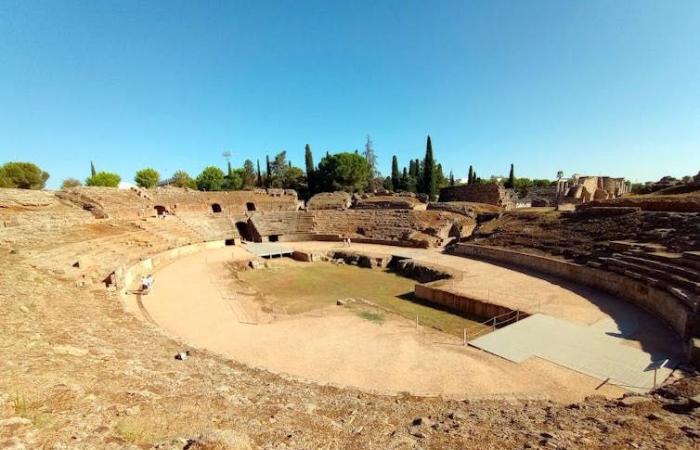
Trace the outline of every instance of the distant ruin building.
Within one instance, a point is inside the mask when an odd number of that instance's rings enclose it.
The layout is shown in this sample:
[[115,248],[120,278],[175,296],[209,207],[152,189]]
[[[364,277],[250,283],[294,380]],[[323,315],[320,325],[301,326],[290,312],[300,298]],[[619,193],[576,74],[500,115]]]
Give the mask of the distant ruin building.
[[575,175],[568,179],[560,179],[557,183],[557,197],[561,203],[585,203],[594,200],[605,200],[619,197],[631,191],[629,185],[624,178],[616,178],[605,176],[583,176]]
[[485,183],[481,184],[470,184],[445,187],[440,190],[439,202],[467,202],[491,204],[503,208],[507,210],[515,208],[516,204],[515,200],[515,196],[512,190],[507,189],[502,185],[498,183]]

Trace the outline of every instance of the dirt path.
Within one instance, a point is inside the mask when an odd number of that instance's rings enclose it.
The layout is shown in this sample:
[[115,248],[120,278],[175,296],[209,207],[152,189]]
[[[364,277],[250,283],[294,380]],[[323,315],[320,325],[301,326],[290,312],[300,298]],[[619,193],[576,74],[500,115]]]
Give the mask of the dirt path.
[[384,393],[409,392],[421,395],[441,395],[460,398],[504,397],[549,398],[561,401],[573,401],[594,393],[619,395],[618,388],[607,387],[600,391],[593,391],[600,381],[534,358],[522,364],[515,364],[472,348],[461,346],[460,340],[445,334],[422,328],[417,329],[411,321],[395,318],[380,324],[368,321],[341,309],[324,310],[322,317],[315,313],[259,325],[246,324],[247,317],[241,317],[240,308],[245,309],[244,299],[224,296],[218,282],[226,275],[223,260],[250,257],[242,248],[228,248],[184,256],[156,273],[156,289],[142,300],[152,319],[168,332],[181,337],[194,346],[206,348],[250,365],[316,382],[358,387],[364,390]]

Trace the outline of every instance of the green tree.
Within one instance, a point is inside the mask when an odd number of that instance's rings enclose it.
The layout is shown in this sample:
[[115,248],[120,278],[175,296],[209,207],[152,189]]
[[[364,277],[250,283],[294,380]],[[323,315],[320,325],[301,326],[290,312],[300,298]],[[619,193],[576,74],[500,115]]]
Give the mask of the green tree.
[[61,185],[61,189],[66,189],[78,187],[82,185],[82,184],[78,179],[72,178],[71,179],[70,177],[63,180]]
[[392,157],[391,186],[391,190],[398,191],[401,187],[401,176],[399,170],[398,160],[395,154]]
[[270,162],[269,155],[266,155],[266,170],[265,183],[265,187],[267,188],[271,187],[272,179],[271,163]]
[[474,171],[472,165],[469,166],[469,167],[467,183],[470,184],[474,182]]
[[177,170],[174,174],[171,180],[171,184],[177,187],[183,188],[188,187],[186,188],[196,189],[197,185],[194,179],[192,179],[188,173],[182,170]]
[[290,166],[287,160],[286,155],[286,151],[282,151],[276,155],[270,166],[271,177],[270,178],[270,183],[271,187],[282,188],[284,183],[285,175]]
[[258,158],[257,160],[257,179],[256,186],[259,187],[263,187],[263,182],[262,175],[260,167],[260,162]]
[[207,166],[196,178],[196,184],[198,189],[204,191],[218,191],[223,189],[225,181],[225,179],[223,171],[217,167],[213,166]]
[[512,163],[511,162],[509,176],[507,181],[505,185],[505,187],[511,189],[515,188],[514,164]]
[[451,169],[449,176],[449,186],[455,186],[455,180],[454,175]]
[[307,187],[307,178],[304,171],[298,167],[292,166],[287,168],[281,181],[281,187],[288,189],[293,189],[299,192],[306,193]]
[[91,177],[94,177],[96,174],[97,173],[94,165],[92,161],[90,161],[91,169]]
[[256,175],[255,168],[252,161],[248,159],[245,159],[243,167],[243,189],[249,189],[255,186],[256,180]]
[[146,188],[152,188],[156,186],[160,180],[160,175],[155,169],[151,168],[145,168],[136,172],[134,180],[138,186]]
[[9,162],[0,167],[0,187],[38,190],[43,189],[50,175],[46,172],[40,169],[36,164],[28,162]]
[[426,152],[423,164],[423,174],[420,187],[420,192],[428,195],[432,201],[437,195],[436,167],[433,152],[431,139],[428,135],[426,146]]
[[121,178],[118,174],[104,171],[100,171],[93,176],[87,177],[85,184],[88,186],[115,187],[119,185]]
[[318,167],[318,172],[321,184],[325,191],[332,191],[341,190],[349,192],[363,191],[367,186],[370,175],[371,169],[366,159],[357,153],[342,152],[332,155],[328,155],[321,160]]
[[223,190],[239,190],[243,189],[244,183],[244,169],[240,168],[232,169],[230,175],[227,174],[224,178],[224,181],[222,187]]
[[313,195],[316,191],[315,181],[314,179],[315,173],[315,169],[313,161],[313,157],[311,149],[309,144],[306,144],[305,149],[305,163],[306,175],[308,190],[309,195]]

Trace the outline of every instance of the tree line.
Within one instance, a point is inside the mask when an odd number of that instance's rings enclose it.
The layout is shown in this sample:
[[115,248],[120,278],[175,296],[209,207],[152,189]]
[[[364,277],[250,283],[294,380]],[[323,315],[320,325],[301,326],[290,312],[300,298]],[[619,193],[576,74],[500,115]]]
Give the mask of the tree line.
[[[377,156],[371,139],[368,135],[363,151],[327,153],[315,164],[311,146],[307,143],[304,154],[304,168],[295,166],[288,160],[286,151],[281,151],[271,158],[267,155],[264,162],[246,159],[241,167],[233,167],[229,161],[225,171],[213,165],[206,167],[195,178],[183,170],[176,171],[171,177],[164,180],[158,171],[150,167],[138,170],[134,177],[135,185],[146,188],[168,185],[205,191],[244,190],[259,188],[271,188],[294,189],[305,199],[317,193],[337,191],[364,192],[381,190],[402,191],[425,195],[436,200],[440,188],[459,184],[451,171],[446,177],[442,165],[435,158],[431,137],[427,137],[423,158],[410,159],[406,166],[400,168],[397,156],[393,155],[390,175],[385,177],[376,169]],[[10,162],[0,167],[0,187],[12,187],[30,189],[42,189],[50,175],[34,164],[25,162]],[[501,182],[507,187],[526,195],[528,189],[534,186],[547,186],[556,182],[515,177],[513,163],[508,178],[498,177],[482,179],[470,164],[466,184]],[[90,161],[90,175],[83,181],[86,186],[117,187],[122,180],[117,173],[96,170],[94,163]],[[60,187],[64,189],[83,185],[77,178],[66,178]]]

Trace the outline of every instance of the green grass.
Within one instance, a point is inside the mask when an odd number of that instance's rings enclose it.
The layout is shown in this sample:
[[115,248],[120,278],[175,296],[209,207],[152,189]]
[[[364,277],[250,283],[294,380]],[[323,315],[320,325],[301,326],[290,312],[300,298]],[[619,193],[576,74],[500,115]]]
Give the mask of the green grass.
[[[432,327],[461,337],[464,328],[475,329],[482,318],[466,318],[423,303],[413,296],[415,281],[388,271],[359,268],[354,266],[325,263],[298,263],[281,265],[274,268],[243,271],[238,273],[239,278],[266,296],[272,303],[275,310],[293,314],[304,313],[335,304],[337,300],[346,298],[365,299],[391,312],[414,321],[418,315],[420,325]],[[374,320],[368,317],[361,316],[368,320]]]
[[362,318],[369,321],[378,323],[380,324],[384,322],[385,318],[384,314],[381,313],[381,312],[377,312],[364,310],[357,313]]

